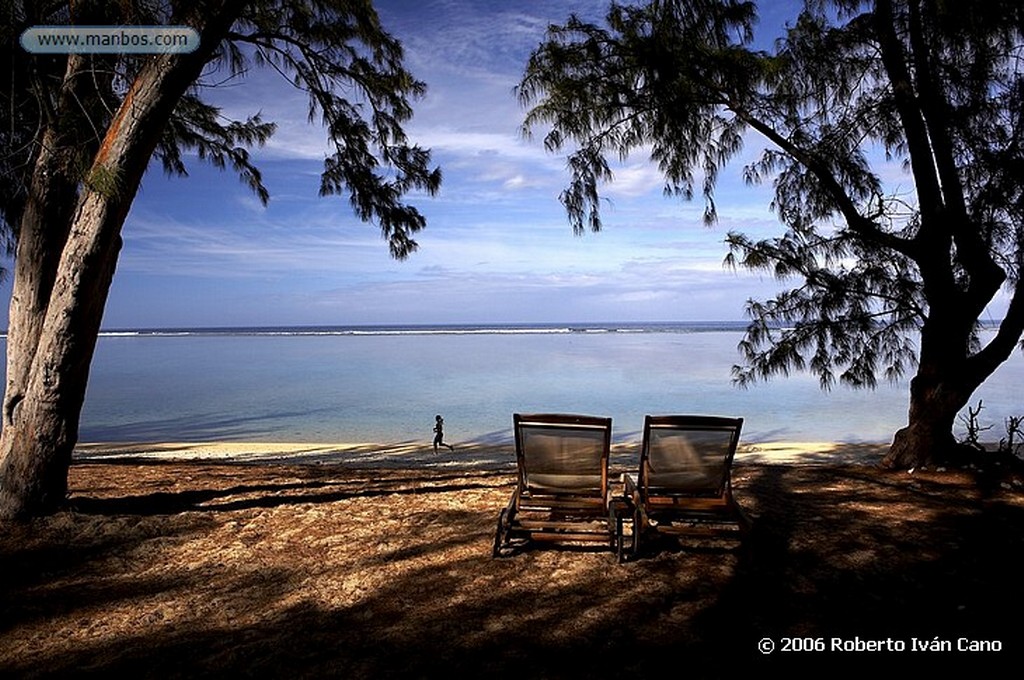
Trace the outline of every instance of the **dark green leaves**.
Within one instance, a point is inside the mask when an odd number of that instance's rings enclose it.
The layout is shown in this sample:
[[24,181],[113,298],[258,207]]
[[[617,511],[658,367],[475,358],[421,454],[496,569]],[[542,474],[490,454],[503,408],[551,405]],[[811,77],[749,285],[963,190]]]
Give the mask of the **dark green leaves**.
[[742,48],[751,36],[753,5],[747,2],[709,2],[697,0],[685,3],[657,2],[641,7],[612,6],[607,17],[608,30],[571,17],[564,26],[551,26],[545,41],[531,56],[517,93],[524,104],[532,105],[523,126],[525,134],[550,125],[544,144],[551,151],[561,150],[570,140],[575,146],[567,159],[572,179],[562,198],[575,231],[601,228],[597,188],[613,177],[606,158],[624,158],[634,151],[646,151],[665,174],[667,192],[691,198],[698,184],[707,201],[707,220],[714,220],[712,193],[718,169],[741,149],[743,124],[732,117],[721,115],[723,104],[745,97],[749,81],[760,70],[760,57]]
[[[871,387],[880,376],[895,380],[916,360],[916,347],[908,340],[934,318],[936,352],[963,360],[983,350],[972,344],[974,328],[1005,281],[1024,297],[1020,274],[1024,261],[1024,90],[1024,5],[1008,0],[977,5],[933,0],[807,0],[769,54],[751,49],[755,17],[754,4],[724,0],[652,0],[637,6],[611,6],[601,26],[572,18],[552,28],[529,60],[518,94],[529,108],[523,130],[549,129],[544,143],[550,151],[567,150],[570,182],[562,197],[574,230],[600,229],[600,184],[612,180],[612,160],[637,151],[648,154],[665,175],[667,193],[690,199],[698,192],[704,197],[706,222],[717,219],[714,193],[719,171],[753,138],[765,151],[744,169],[748,183],[770,183],[775,192],[771,207],[787,230],[783,237],[756,241],[731,233],[729,262],[801,283],[770,301],[749,303],[750,328],[741,349],[748,364],[734,374],[740,384],[797,369],[814,371],[825,388],[837,382]],[[1001,353],[1024,332],[1024,302],[1011,304],[997,344]]]
[[181,156],[182,149],[194,150],[200,159],[209,162],[219,169],[223,169],[230,165],[265,205],[269,199],[269,192],[263,184],[261,172],[251,163],[247,147],[262,146],[272,134],[276,126],[272,123],[263,122],[258,114],[243,122],[235,121],[225,122],[220,119],[220,110],[205,103],[193,95],[186,95],[180,101],[155,152],[168,174],[187,175],[187,171]]
[[[246,120],[231,120],[202,99],[209,89],[226,84],[237,85],[253,67],[276,70],[290,83],[308,94],[308,119],[323,126],[334,150],[325,160],[320,195],[346,193],[359,219],[377,223],[394,257],[405,257],[417,247],[412,235],[424,227],[424,217],[404,200],[410,192],[437,193],[442,178],[439,170],[431,166],[430,152],[409,143],[403,127],[412,116],[412,101],[422,95],[426,87],[405,69],[401,44],[383,29],[370,0],[260,0],[238,4],[238,17],[222,40],[204,77],[180,100],[154,151],[167,173],[186,175],[186,152],[219,168],[230,168],[265,204],[271,196],[249,152],[267,141],[276,126],[255,112]],[[59,140],[71,160],[65,163],[71,181],[80,183],[111,118],[146,56],[79,57],[74,78],[66,79],[67,56],[24,55],[16,42],[21,29],[31,24],[59,24],[86,18],[97,24],[146,25],[187,22],[194,13],[204,13],[205,0],[181,3],[134,0],[120,3],[78,3],[73,17],[64,3],[13,2],[3,8],[11,27],[1,33],[13,67],[5,73],[0,101],[5,110],[16,113],[1,133],[0,218],[7,226],[17,224],[28,190],[29,178],[48,126],[61,132]]]
[[838,382],[855,387],[874,387],[880,375],[891,382],[900,379],[916,362],[916,347],[909,338],[919,330],[925,316],[922,290],[916,271],[905,257],[891,256],[882,258],[865,251],[860,241],[841,231],[828,237],[791,231],[780,238],[756,241],[732,232],[727,238],[731,250],[728,261],[751,269],[767,271],[780,280],[800,280],[802,284],[765,302],[749,301],[745,311],[752,320],[740,348],[747,365],[733,367],[733,378],[741,385],[796,370],[809,370],[818,376],[822,387],[829,388]]
[[[230,37],[233,45],[248,47],[254,64],[275,68],[309,95],[309,121],[322,123],[335,150],[325,159],[320,188],[320,195],[345,193],[360,220],[377,222],[394,258],[404,258],[417,247],[412,235],[426,225],[418,210],[404,202],[404,196],[413,190],[436,194],[441,182],[440,170],[430,167],[430,152],[409,143],[402,125],[412,117],[411,100],[422,95],[426,86],[404,69],[402,46],[382,28],[370,1],[308,0],[259,3],[244,15]],[[230,54],[235,69],[245,69],[246,51],[238,48]]]

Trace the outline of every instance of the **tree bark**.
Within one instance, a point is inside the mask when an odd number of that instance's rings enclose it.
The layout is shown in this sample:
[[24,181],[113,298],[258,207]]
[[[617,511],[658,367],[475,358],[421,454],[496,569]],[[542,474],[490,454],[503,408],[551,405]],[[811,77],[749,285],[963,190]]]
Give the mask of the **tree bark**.
[[[77,441],[79,417],[84,400],[89,370],[104,306],[120,248],[120,236],[116,233],[105,238],[69,240],[33,355],[24,389],[0,438],[0,518],[9,519],[51,512],[60,506],[67,494],[67,475],[73,447]],[[94,228],[106,222],[97,206],[86,201],[75,220],[76,228]]]
[[910,398],[907,426],[897,431],[882,464],[890,469],[907,469],[946,461],[956,452],[957,446],[953,431],[957,415],[968,403],[975,391],[1011,353],[1013,344],[1005,342],[1005,335],[1013,333],[1019,323],[1017,305],[1012,307],[996,337],[979,353],[970,353],[973,321],[956,298],[951,296],[948,301],[933,303],[931,316],[921,329],[921,357],[917,372],[910,384]]
[[[96,141],[88,142],[79,139],[78,128],[89,124],[88,114],[75,103],[96,101],[81,86],[87,79],[88,64],[80,54],[68,58],[62,87],[49,115],[55,116],[57,111],[65,112],[62,120],[51,120],[43,133],[17,238],[15,269],[8,321],[6,387],[1,417],[5,428],[13,423],[15,410],[24,395],[61,254],[68,236],[73,211],[77,203],[80,174],[78,159],[96,147]],[[48,102],[40,105],[49,110]]]
[[62,505],[67,493],[67,477],[85,395],[90,366],[121,243],[120,232],[155,147],[177,102],[198,76],[242,7],[240,0],[208,3],[192,25],[198,27],[202,41],[195,53],[149,56],[115,113],[96,152],[72,214],[65,218],[55,206],[67,188],[48,169],[48,151],[40,152],[33,183],[34,212],[27,208],[19,235],[8,352],[9,375],[3,410],[4,427],[0,437],[0,519],[14,519],[48,513]]
[[973,390],[953,386],[947,383],[935,380],[919,373],[911,382],[911,394],[907,425],[896,432],[890,448],[882,462],[883,466],[892,469],[906,469],[935,464],[948,458],[956,446],[952,432],[957,414],[967,404]]

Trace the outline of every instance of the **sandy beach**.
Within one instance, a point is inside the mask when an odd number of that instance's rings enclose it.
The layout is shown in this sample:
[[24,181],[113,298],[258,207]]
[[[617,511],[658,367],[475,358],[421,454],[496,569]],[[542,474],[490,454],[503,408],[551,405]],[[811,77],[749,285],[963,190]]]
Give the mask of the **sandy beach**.
[[[716,677],[737,668],[890,667],[923,642],[949,642],[951,649],[913,655],[917,669],[968,660],[975,671],[1000,667],[1024,656],[1020,632],[1005,623],[1024,603],[1015,556],[1023,548],[1024,489],[1019,471],[950,469],[889,472],[872,465],[884,447],[801,444],[748,445],[736,458],[735,496],[755,521],[747,540],[657,544],[640,559],[619,566],[610,550],[546,546],[499,559],[490,557],[495,522],[512,489],[512,452],[502,447],[435,454],[423,443],[384,445],[234,444],[82,445],[71,468],[69,509],[52,517],[0,528],[0,677],[75,677],[127,672],[136,677],[430,677],[473,676],[560,678],[645,677],[672,668],[693,677]],[[795,640],[823,641],[824,652],[782,651]],[[868,654],[855,645],[887,639],[903,648]],[[619,446],[613,459],[613,472],[633,459],[635,448]],[[959,639],[988,641],[988,652],[955,649]]]
[[[334,465],[362,468],[468,469],[489,470],[515,469],[515,455],[513,446],[456,442],[456,451],[452,452],[442,448],[435,454],[429,442],[409,441],[389,444],[373,443],[204,442],[200,443],[89,443],[77,445],[75,460],[93,461],[135,459],[146,461],[189,461]],[[793,464],[877,464],[888,447],[882,444],[856,444],[825,442],[770,442],[741,444],[736,455],[736,463]],[[611,469],[622,471],[632,470],[638,458],[639,442],[614,444],[609,464]]]

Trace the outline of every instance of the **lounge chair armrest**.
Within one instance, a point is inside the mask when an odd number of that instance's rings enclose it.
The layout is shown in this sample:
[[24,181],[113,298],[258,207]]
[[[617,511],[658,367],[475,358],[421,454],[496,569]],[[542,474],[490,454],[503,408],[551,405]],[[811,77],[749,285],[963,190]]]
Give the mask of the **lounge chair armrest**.
[[512,497],[508,499],[510,500],[506,508],[511,513],[519,504],[519,488],[520,487],[516,486],[515,491],[512,492]]

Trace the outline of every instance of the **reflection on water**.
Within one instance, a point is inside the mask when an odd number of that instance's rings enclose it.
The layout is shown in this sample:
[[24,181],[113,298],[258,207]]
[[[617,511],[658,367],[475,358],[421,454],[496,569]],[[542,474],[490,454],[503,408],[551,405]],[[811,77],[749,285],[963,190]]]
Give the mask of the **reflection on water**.
[[[730,367],[740,359],[735,348],[742,334],[734,330],[678,327],[649,332],[642,328],[626,332],[517,332],[407,333],[245,333],[137,335],[121,334],[100,337],[80,429],[82,441],[153,441],[256,440],[310,442],[431,440],[434,414],[444,414],[448,441],[511,441],[511,413],[537,411],[573,412],[613,417],[616,441],[638,439],[645,413],[699,413],[745,417],[744,441],[803,440],[807,441],[884,442],[906,421],[907,387],[884,385],[871,392],[839,387],[824,393],[813,376],[798,374],[742,390],[730,384]],[[1024,413],[1017,386],[1024,377],[1024,363],[1018,353],[974,396],[984,400],[983,423],[1000,432],[1004,417]]]

